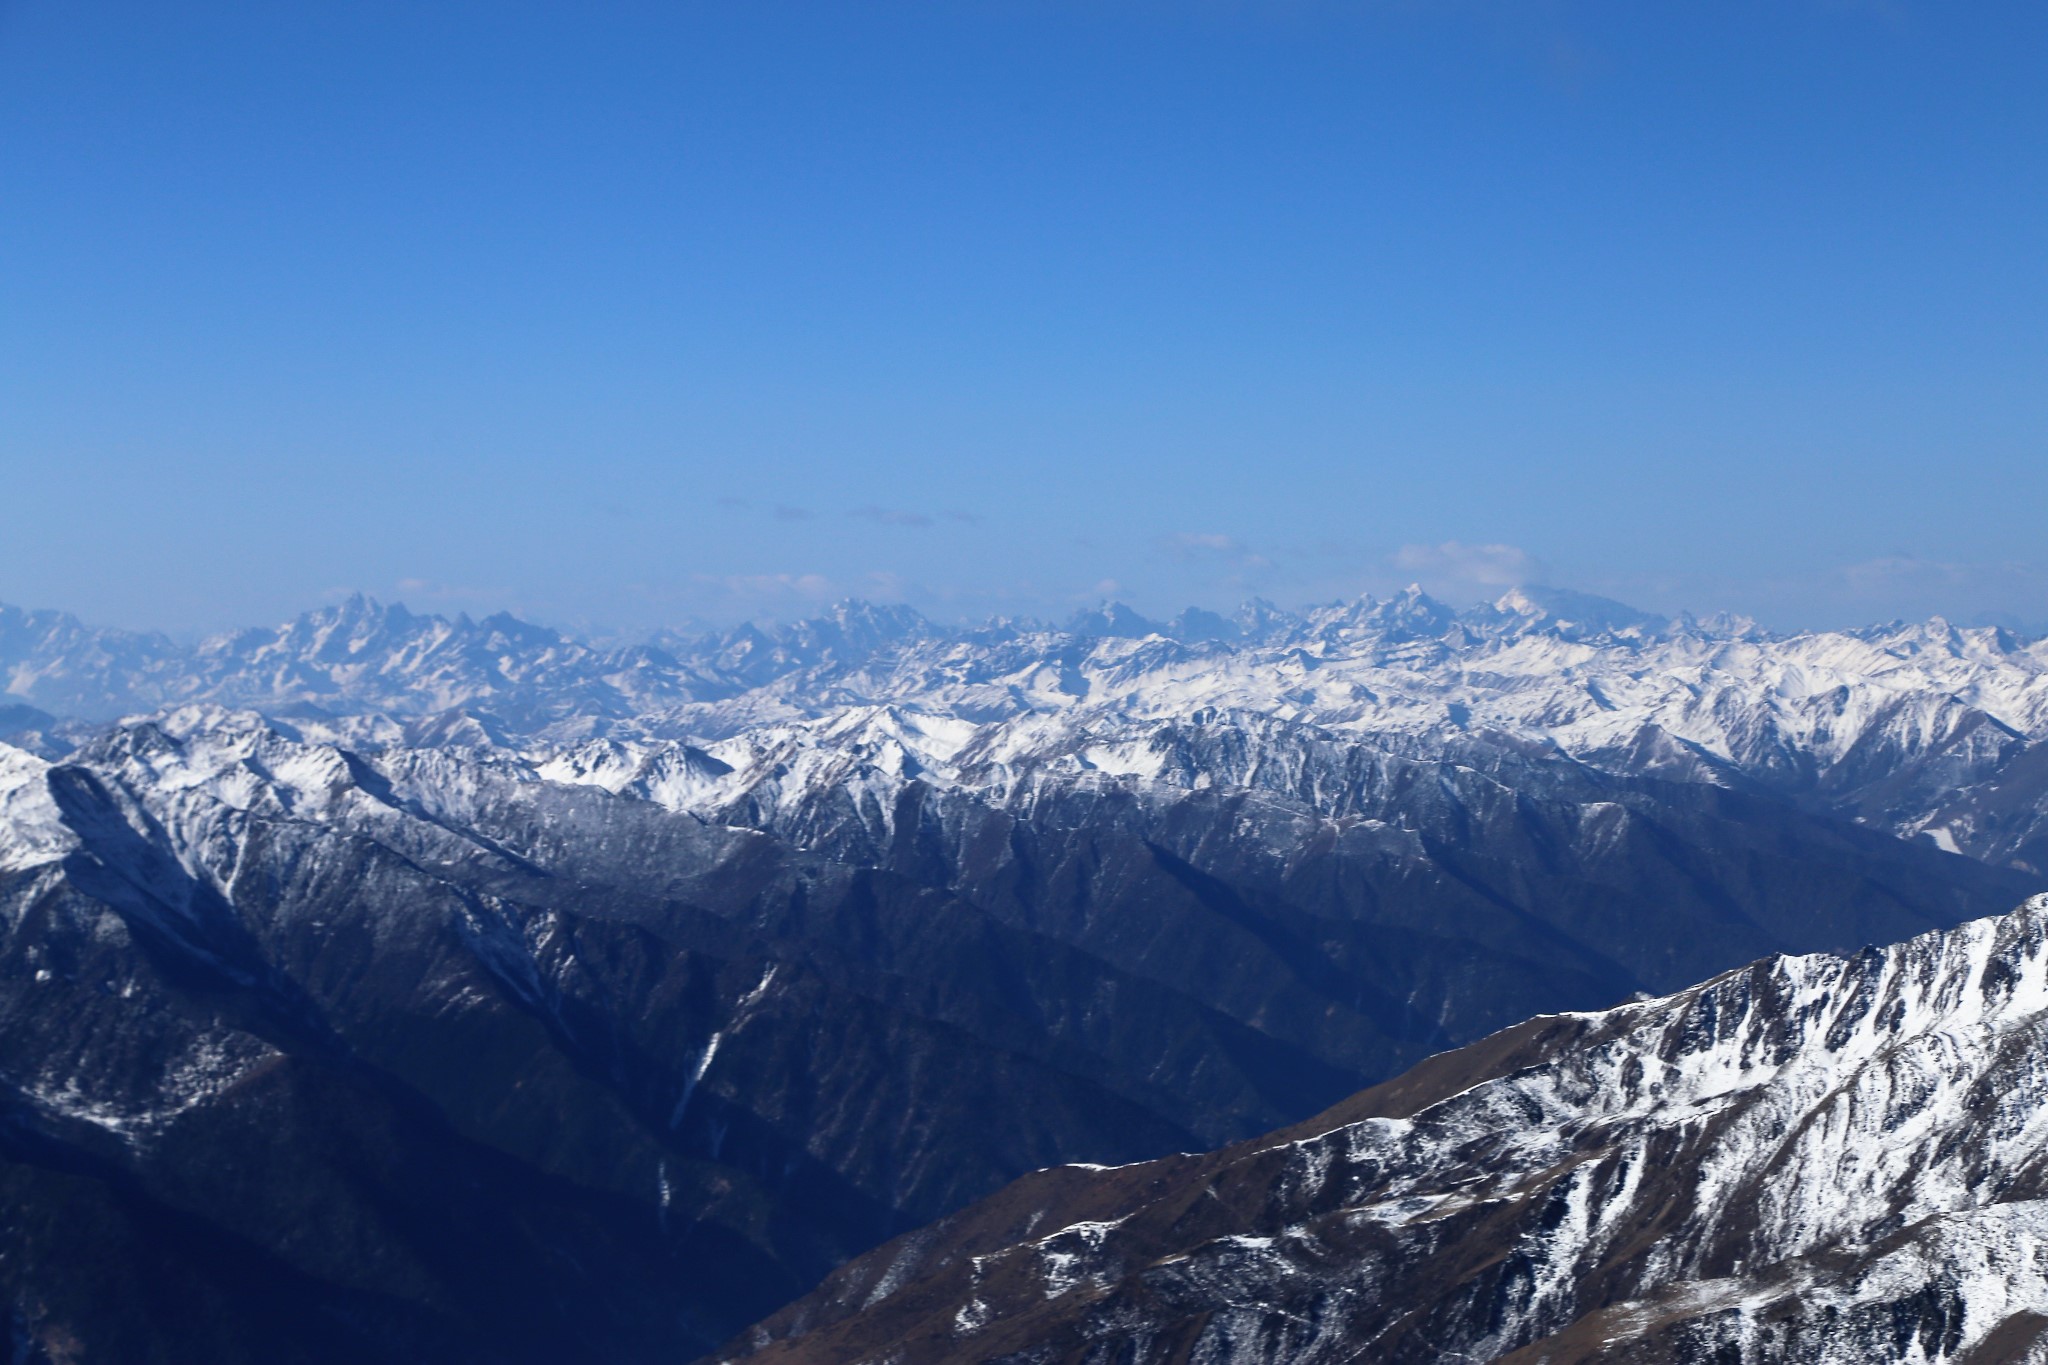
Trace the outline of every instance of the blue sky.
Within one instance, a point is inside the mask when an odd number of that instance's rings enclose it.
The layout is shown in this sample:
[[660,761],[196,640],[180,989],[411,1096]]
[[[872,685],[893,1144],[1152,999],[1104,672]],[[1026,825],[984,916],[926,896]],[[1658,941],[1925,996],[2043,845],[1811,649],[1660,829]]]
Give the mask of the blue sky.
[[0,601],[67,607],[98,621],[191,630],[273,619],[357,587],[425,610],[497,610],[601,630],[800,613],[841,594],[910,601],[941,616],[1064,612],[1108,594],[1157,612],[1263,594],[1290,605],[1421,581],[1463,599],[1527,578],[1618,596],[1652,608],[1737,609],[1785,626],[1940,613],[2048,621],[2048,85],[2048,8],[2011,3],[1125,0],[697,4],[0,0]]

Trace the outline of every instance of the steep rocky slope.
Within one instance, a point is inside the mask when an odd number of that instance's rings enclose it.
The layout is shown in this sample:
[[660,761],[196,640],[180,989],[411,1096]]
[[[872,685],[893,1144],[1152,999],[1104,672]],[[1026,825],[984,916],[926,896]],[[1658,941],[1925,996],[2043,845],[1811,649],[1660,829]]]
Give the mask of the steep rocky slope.
[[986,1202],[862,1258],[717,1357],[766,1365],[949,1362],[1435,1362],[2007,1362],[2048,1360],[2048,898],[2006,915],[1854,955],[1769,958],[1674,995],[1601,1012],[1537,1018],[1357,1096],[1312,1121],[1223,1151],[1106,1170],[1071,1166],[1031,1176]]
[[[0,1278],[23,1335],[60,1360],[74,1341],[87,1359],[671,1359],[796,1292],[853,1251],[1077,1147],[1137,1155],[1190,1137],[1115,1088],[1148,1089],[1117,1049],[1157,1053],[1140,1029],[1106,1041],[1098,1058],[1036,1013],[1072,979],[1125,995],[1218,1073],[1190,1102],[1258,1104],[1257,1090],[1226,1057],[1243,1028],[895,878],[803,859],[762,836],[718,829],[598,793],[511,782],[426,753],[378,768],[247,725],[194,731],[130,726],[66,766],[10,762],[0,948],[0,1038],[7,1243]],[[992,1111],[1012,1121],[986,1128],[962,1118]],[[153,1293],[119,1290],[131,1270]]]

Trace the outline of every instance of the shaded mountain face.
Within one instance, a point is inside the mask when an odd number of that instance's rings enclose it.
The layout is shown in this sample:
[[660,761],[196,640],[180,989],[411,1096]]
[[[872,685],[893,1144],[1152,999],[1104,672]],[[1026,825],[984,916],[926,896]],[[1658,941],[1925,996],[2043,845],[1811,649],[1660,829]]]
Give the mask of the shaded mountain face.
[[1351,1361],[1670,1362],[2011,1362],[2048,1360],[2048,1072],[2048,897],[2007,915],[1848,956],[1768,958],[1674,995],[1597,1013],[1539,1017],[1360,1094],[1307,1123],[1217,1152],[1110,1169],[1065,1167],[1033,1175],[971,1209],[874,1251],[716,1356],[761,1364],[1204,1362],[1238,1365]]
[[[10,1229],[0,1284],[22,1340],[110,1359],[672,1359],[708,1349],[867,1248],[1057,1162],[1122,1163],[1229,1142],[1313,1112],[1428,1055],[1547,1008],[1596,1008],[1777,946],[1846,945],[1951,922],[2014,896],[2015,875],[1738,791],[1629,779],[1503,748],[1457,763],[1345,748],[1316,733],[1227,722],[1177,731],[1176,762],[1238,777],[1219,787],[1026,771],[976,788],[859,761],[807,782],[801,755],[736,765],[695,748],[524,757],[495,747],[347,749],[248,713],[192,708],[113,728],[56,763],[0,747],[0,1225]],[[165,1289],[153,1298],[112,1294],[110,1267]]]

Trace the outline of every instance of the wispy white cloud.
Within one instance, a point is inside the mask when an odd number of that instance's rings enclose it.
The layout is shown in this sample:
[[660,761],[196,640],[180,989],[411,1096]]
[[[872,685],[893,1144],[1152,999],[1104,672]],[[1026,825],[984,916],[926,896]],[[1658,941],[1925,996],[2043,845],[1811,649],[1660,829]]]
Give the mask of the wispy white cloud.
[[1895,553],[1839,566],[1817,592],[1808,590],[1806,597],[1824,601],[1831,596],[1841,604],[1843,614],[1859,618],[1944,616],[1959,622],[1999,622],[2031,631],[2045,628],[2044,604],[2048,604],[2048,566],[2016,562],[1982,562],[1929,559],[1907,553]]
[[1205,561],[1225,563],[1245,570],[1270,568],[1272,561],[1232,535],[1213,532],[1182,532],[1165,537],[1163,547],[1175,558],[1184,561]]
[[1890,597],[1960,587],[1983,575],[1987,567],[1924,559],[1908,554],[1893,554],[1842,566],[1837,572],[1841,582],[1851,593],[1869,597]]
[[1400,547],[1390,558],[1395,568],[1414,577],[1477,587],[1511,587],[1539,580],[1542,566],[1535,556],[1518,546],[1501,543],[1469,544],[1453,540],[1433,545],[1411,544]]
[[709,595],[765,608],[828,601],[840,594],[840,586],[828,576],[816,573],[697,574],[691,577],[692,584]]
[[934,519],[927,514],[915,511],[870,505],[850,510],[849,517],[867,520],[884,525],[921,528],[933,525]]

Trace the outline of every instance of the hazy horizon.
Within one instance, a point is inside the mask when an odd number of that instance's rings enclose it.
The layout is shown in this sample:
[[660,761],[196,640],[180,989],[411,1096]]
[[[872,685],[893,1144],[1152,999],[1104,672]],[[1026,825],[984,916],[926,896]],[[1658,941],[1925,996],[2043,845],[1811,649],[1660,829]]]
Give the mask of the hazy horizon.
[[358,589],[332,592],[294,612],[273,619],[234,621],[211,627],[169,628],[145,622],[97,620],[59,606],[16,601],[0,595],[0,608],[69,614],[86,627],[160,634],[186,647],[246,630],[267,630],[361,599],[379,608],[399,607],[415,617],[481,622],[502,614],[604,647],[635,645],[670,637],[716,635],[750,624],[764,628],[826,618],[843,605],[906,606],[941,628],[965,630],[1000,624],[1059,630],[1092,613],[1113,607],[1126,608],[1153,624],[1165,626],[1187,612],[1209,612],[1229,619],[1238,609],[1261,603],[1295,615],[1387,600],[1413,587],[1460,613],[1495,603],[1514,592],[1562,592],[1673,619],[1689,615],[1698,620],[1730,619],[1750,622],[1776,635],[1845,630],[1938,619],[1963,629],[2002,628],[2035,637],[2048,637],[2048,620],[2031,621],[1996,611],[1965,617],[1931,613],[1921,617],[1888,617],[1818,623],[1776,624],[1726,609],[1684,607],[1665,612],[1622,600],[1543,583],[1519,583],[1473,595],[1435,593],[1418,581],[1399,587],[1307,601],[1277,601],[1262,594],[1250,594],[1234,602],[1148,607],[1113,595],[1078,605],[1056,616],[1025,612],[979,614],[927,609],[908,602],[852,594],[804,609],[722,618],[682,618],[650,626],[623,628],[556,618],[510,606],[437,607]]

